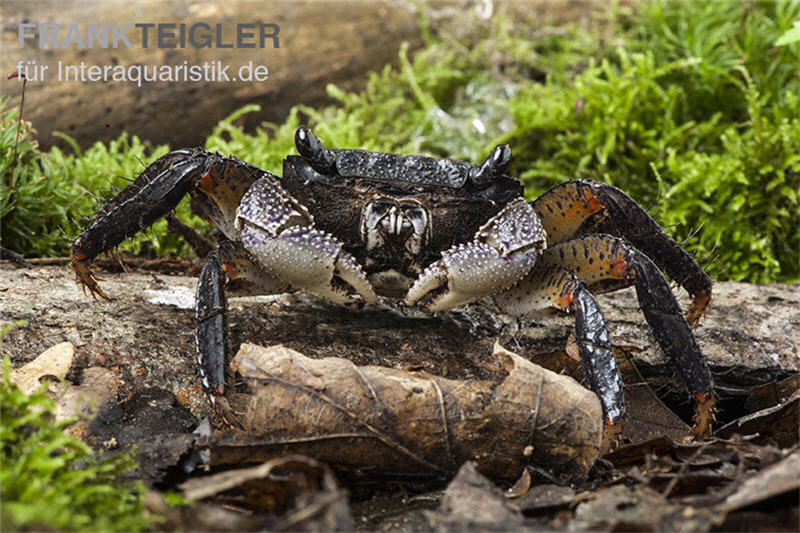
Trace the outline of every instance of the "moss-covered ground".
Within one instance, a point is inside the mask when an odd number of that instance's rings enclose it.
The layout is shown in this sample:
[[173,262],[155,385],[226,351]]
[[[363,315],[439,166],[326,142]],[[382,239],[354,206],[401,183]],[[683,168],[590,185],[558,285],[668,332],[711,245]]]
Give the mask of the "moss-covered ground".
[[[254,108],[248,106],[221,121],[205,142],[207,148],[236,156],[278,173],[284,156],[294,152],[292,137],[297,125],[311,125],[328,146],[429,154],[481,161],[496,143],[510,143],[514,154],[512,173],[524,181],[530,199],[557,183],[572,178],[593,178],[624,188],[704,263],[715,278],[758,282],[798,280],[800,234],[797,230],[800,177],[800,43],[785,38],[800,15],[799,2],[701,2],[661,1],[611,13],[608,20],[593,27],[564,26],[549,29],[502,17],[455,37],[436,33],[422,20],[428,44],[412,58],[401,49],[400,66],[372,74],[362,92],[346,93],[331,85],[328,90],[338,103],[319,109],[296,106],[283,124],[267,124],[250,134],[237,127],[237,118]],[[10,172],[16,129],[16,108],[5,108],[0,127],[2,245],[28,256],[65,255],[82,222],[96,210],[96,204],[139,172],[142,164],[170,150],[124,135],[107,145],[99,143],[85,149],[39,151],[29,126],[24,122],[13,181]],[[164,221],[121,248],[150,256],[189,253],[178,238],[167,233]],[[179,217],[203,228],[183,204]]]

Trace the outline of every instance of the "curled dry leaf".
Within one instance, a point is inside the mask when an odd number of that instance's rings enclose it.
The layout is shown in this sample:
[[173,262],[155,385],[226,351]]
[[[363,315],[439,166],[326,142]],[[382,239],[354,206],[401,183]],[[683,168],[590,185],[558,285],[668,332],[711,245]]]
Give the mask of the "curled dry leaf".
[[358,367],[348,360],[339,358],[311,359],[280,345],[266,348],[244,343],[231,365],[248,380],[252,392],[243,418],[249,432],[225,432],[215,435],[211,464],[235,464],[264,460],[288,453],[302,453],[341,467],[382,474],[396,474],[449,477],[466,461],[475,461],[478,470],[493,479],[516,480],[526,465],[533,464],[565,479],[583,476],[598,456],[602,429],[602,417],[598,398],[573,379],[550,372],[506,350],[498,349],[493,356],[504,371],[491,380],[457,381],[427,374],[372,366]]
[[795,451],[779,462],[771,465],[749,478],[731,495],[725,501],[723,507],[728,511],[739,509],[787,492],[800,490],[800,451]]
[[329,467],[312,459],[302,456],[294,455],[277,458],[253,467],[224,471],[208,476],[190,479],[180,486],[185,500],[193,502],[206,500],[205,507],[215,504],[231,509],[248,510],[243,513],[209,514],[215,521],[198,520],[203,517],[192,511],[190,516],[184,516],[175,524],[186,530],[217,530],[328,531],[353,530],[353,525],[345,491],[339,489],[335,478]]

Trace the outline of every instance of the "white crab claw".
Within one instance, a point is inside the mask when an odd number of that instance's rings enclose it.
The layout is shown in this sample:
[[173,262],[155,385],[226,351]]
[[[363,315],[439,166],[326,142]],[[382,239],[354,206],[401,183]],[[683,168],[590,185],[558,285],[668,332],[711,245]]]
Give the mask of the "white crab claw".
[[377,297],[365,274],[354,258],[342,249],[342,244],[331,235],[312,228],[301,226],[290,227],[273,237],[262,229],[250,224],[243,224],[241,238],[245,247],[270,271],[293,287],[340,305],[356,305],[358,301],[346,288],[346,284],[367,303],[374,303]]
[[446,285],[448,281],[446,270],[441,260],[437,262],[429,266],[420,276],[409,290],[404,300],[404,304],[408,306],[413,306],[429,293]]
[[348,284],[361,296],[365,303],[370,304],[374,304],[377,300],[377,296],[371,284],[367,279],[363,270],[353,256],[341,250],[336,260],[335,273],[337,277]]
[[[478,243],[470,243],[444,252],[441,259],[428,267],[409,290],[404,301],[408,305],[414,305],[428,295],[434,293],[432,299],[423,306],[427,312],[436,312],[467,304],[485,297],[507,288],[521,280],[530,270],[535,260],[535,255],[516,255],[504,256],[497,250],[489,245]],[[442,287],[446,289],[439,294],[434,292]]]

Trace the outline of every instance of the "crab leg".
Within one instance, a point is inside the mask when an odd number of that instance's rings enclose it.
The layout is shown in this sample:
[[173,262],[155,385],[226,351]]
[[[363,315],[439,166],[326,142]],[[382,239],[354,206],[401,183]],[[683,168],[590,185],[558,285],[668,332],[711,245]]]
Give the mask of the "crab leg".
[[225,366],[228,359],[228,347],[227,306],[224,288],[226,277],[223,270],[224,258],[219,250],[213,250],[208,256],[199,277],[195,302],[195,341],[198,361],[204,389],[209,393],[212,403],[215,404],[214,395],[224,395],[225,375]]
[[709,369],[687,321],[684,317],[668,283],[654,263],[647,256],[620,239],[609,235],[592,235],[560,243],[547,249],[536,266],[547,268],[556,266],[570,269],[595,292],[602,292],[635,284],[640,307],[661,349],[677,368],[687,388],[696,402],[696,408],[694,432],[698,437],[710,435],[715,400],[713,382]]
[[114,247],[139,231],[151,225],[175,207],[190,189],[196,176],[204,169],[207,163],[207,153],[201,149],[176,151],[165,155],[150,165],[129,185],[113,199],[105,205],[89,228],[76,238],[71,248],[70,257],[78,282],[90,291],[93,296],[107,297],[99,287],[96,279],[89,268],[89,263],[99,254]]
[[494,296],[493,300],[501,312],[513,316],[522,317],[550,309],[575,312],[575,324],[576,340],[583,370],[590,387],[600,398],[605,420],[607,440],[613,440],[613,436],[619,432],[625,412],[624,398],[620,373],[611,348],[610,336],[602,313],[594,297],[582,281],[578,279],[572,271],[559,267],[537,267],[517,285]]
[[179,150],[166,154],[151,164],[129,185],[103,207],[90,227],[74,240],[71,250],[71,262],[78,281],[93,294],[106,298],[89,267],[89,263],[99,254],[114,247],[127,238],[148,227],[174,209],[187,193],[192,194],[192,209],[198,214],[212,220],[229,238],[234,236],[232,220],[237,206],[247,187],[266,173],[239,160],[210,153],[201,148],[189,150]]
[[696,325],[711,300],[712,280],[689,253],[676,242],[632,199],[618,188],[589,180],[565,182],[554,187],[535,200],[532,204],[548,235],[550,245],[588,233],[610,233],[622,236],[652,259],[658,266],[692,295],[693,303],[686,317],[691,324]]
[[195,339],[198,363],[203,385],[213,406],[219,410],[221,407],[218,402],[225,392],[225,370],[227,366],[229,351],[225,288],[231,279],[244,279],[254,287],[250,294],[278,294],[291,291],[292,287],[278,279],[259,265],[253,256],[237,243],[225,241],[220,247],[209,253],[200,275],[196,293],[195,324]]

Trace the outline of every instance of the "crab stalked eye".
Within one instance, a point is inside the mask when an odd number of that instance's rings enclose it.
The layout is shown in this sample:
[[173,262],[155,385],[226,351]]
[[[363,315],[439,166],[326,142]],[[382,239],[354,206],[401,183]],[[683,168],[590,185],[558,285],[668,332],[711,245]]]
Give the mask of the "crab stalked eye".
[[508,145],[498,145],[490,154],[479,167],[475,167],[470,173],[470,181],[477,187],[481,189],[488,187],[495,177],[503,175],[507,169],[511,158],[511,151]]
[[325,148],[320,139],[308,128],[298,128],[295,135],[295,143],[300,155],[309,160],[314,170],[324,175],[334,168],[335,162],[335,155],[333,151]]

